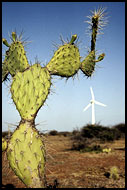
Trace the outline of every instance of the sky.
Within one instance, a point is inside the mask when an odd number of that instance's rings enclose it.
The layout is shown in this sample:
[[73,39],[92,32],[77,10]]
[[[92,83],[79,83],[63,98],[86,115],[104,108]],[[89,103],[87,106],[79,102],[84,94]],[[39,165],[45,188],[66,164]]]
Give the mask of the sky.
[[[73,131],[74,129],[81,128],[91,122],[91,106],[87,111],[83,112],[84,107],[87,106],[91,99],[90,87],[92,86],[95,97],[95,99],[107,105],[106,108],[95,104],[95,119],[96,123],[99,123],[104,126],[111,126],[125,122],[125,2],[2,2],[2,37],[7,39],[8,42],[11,42],[9,36],[15,29],[19,36],[23,29],[23,39],[29,42],[25,47],[26,52],[29,63],[35,64],[36,57],[40,61],[42,66],[50,61],[56,48],[53,44],[61,45],[60,34],[66,42],[73,34],[77,34],[78,38],[77,45],[81,55],[84,59],[87,55],[91,44],[91,38],[86,32],[88,25],[85,21],[88,20],[87,16],[91,15],[90,9],[94,11],[100,7],[106,7],[108,22],[107,26],[105,26],[103,30],[104,34],[97,37],[96,46],[97,53],[106,53],[105,57],[103,61],[97,63],[95,71],[91,78],[87,78],[79,69],[78,76],[76,75],[74,81],[71,77],[66,83],[66,78],[62,79],[56,76],[52,79],[51,93],[49,95],[44,105],[39,111],[35,120],[36,127],[39,131],[46,132],[51,130],[64,131]],[[21,120],[21,118],[11,98],[10,88],[11,82],[2,83],[2,131],[8,130],[8,126],[13,131]],[[4,55],[7,48],[2,44],[2,54]]]

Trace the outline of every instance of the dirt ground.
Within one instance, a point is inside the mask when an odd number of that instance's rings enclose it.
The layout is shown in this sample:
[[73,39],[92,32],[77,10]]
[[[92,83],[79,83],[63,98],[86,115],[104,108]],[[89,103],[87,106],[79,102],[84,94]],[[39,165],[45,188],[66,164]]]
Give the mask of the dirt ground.
[[[116,147],[125,147],[125,140],[123,139],[109,143],[103,145],[113,149],[109,154],[103,153],[83,153],[76,151],[70,150],[72,143],[69,137],[65,137],[61,135],[62,136],[50,136],[44,137],[47,155],[46,170],[46,178],[48,185],[53,185],[56,179],[58,183],[58,188],[125,188],[125,150],[115,150]],[[6,157],[6,153],[2,153],[2,188],[25,188],[27,187],[23,184],[9,167],[8,162]],[[119,175],[118,179],[114,179],[107,177],[106,173],[109,172],[111,167],[117,166]]]

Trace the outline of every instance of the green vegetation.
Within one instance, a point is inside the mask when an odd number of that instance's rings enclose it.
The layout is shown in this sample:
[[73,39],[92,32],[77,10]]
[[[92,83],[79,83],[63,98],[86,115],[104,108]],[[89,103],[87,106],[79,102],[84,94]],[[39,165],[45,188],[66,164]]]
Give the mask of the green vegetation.
[[119,179],[119,172],[118,167],[114,166],[110,168],[110,171],[107,171],[104,175],[108,178],[116,180]]
[[87,151],[98,151],[102,152],[103,150],[97,143],[113,142],[115,140],[119,140],[119,139],[124,137],[125,135],[125,124],[121,123],[123,124],[119,124],[112,127],[107,127],[97,124],[93,126],[93,125],[88,124],[80,129],[79,131],[74,130],[72,133],[72,138],[71,136],[72,142],[72,150],[77,150],[81,151],[81,150],[86,152]]
[[56,130],[51,130],[49,133],[49,135],[55,136],[59,134],[58,133]]

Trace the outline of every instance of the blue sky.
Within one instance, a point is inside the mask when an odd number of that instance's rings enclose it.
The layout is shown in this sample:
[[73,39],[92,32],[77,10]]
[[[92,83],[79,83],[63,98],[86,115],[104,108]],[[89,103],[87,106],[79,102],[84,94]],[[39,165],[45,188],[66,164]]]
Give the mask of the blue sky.
[[[56,50],[52,43],[61,44],[60,35],[62,35],[65,41],[73,34],[77,34],[80,44],[78,45],[81,57],[85,57],[87,54],[88,47],[90,47],[90,37],[86,34],[86,30],[89,25],[83,21],[89,20],[85,17],[91,14],[90,10],[94,10],[101,6],[103,7],[107,7],[108,19],[109,23],[103,30],[104,34],[99,36],[96,45],[96,50],[101,53],[105,53],[106,55],[103,61],[99,62],[96,67],[96,70],[91,78],[86,78],[81,71],[78,72],[78,76],[73,80],[70,78],[66,83],[65,79],[60,80],[60,77],[53,77],[52,83],[54,84],[51,88],[53,92],[49,95],[45,105],[40,109],[35,120],[35,124],[40,123],[37,127],[40,131],[50,130],[65,131],[71,131],[76,128],[80,128],[88,123],[91,123],[91,107],[85,112],[83,112],[84,107],[88,104],[91,99],[90,86],[92,86],[95,95],[95,99],[107,105],[107,107],[102,107],[95,104],[96,122],[106,126],[111,126],[125,121],[125,2],[2,2],[2,36],[10,42],[9,34],[16,29],[16,30],[19,35],[23,29],[24,32],[23,37],[28,41],[32,41],[25,48],[29,62],[35,63],[36,56],[40,62],[41,61],[42,65],[49,62],[53,55],[53,51]],[[8,123],[13,124],[12,128],[20,122],[21,118],[13,103],[9,89],[10,83],[2,83],[2,130],[4,131],[8,129]],[[2,44],[2,54],[8,49]]]

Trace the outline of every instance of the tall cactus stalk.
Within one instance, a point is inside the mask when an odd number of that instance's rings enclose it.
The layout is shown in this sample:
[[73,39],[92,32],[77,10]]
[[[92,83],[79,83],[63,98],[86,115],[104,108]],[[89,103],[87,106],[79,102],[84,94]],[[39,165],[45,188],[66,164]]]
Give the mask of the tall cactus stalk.
[[91,76],[95,70],[95,68],[96,62],[98,62],[104,59],[105,54],[103,53],[99,55],[97,60],[96,60],[96,56],[95,54],[96,50],[95,50],[97,35],[100,34],[100,30],[104,29],[103,28],[107,23],[107,21],[105,19],[105,10],[104,8],[100,8],[96,11],[95,9],[94,13],[92,10],[92,15],[90,16],[86,16],[91,20],[87,21],[86,21],[90,26],[89,28],[91,32],[91,50],[85,59],[81,62],[81,66],[80,68],[84,74],[88,77],[92,77]]
[[76,41],[77,35],[72,35],[70,42],[60,46],[59,47],[54,54],[52,58],[47,65],[43,67],[38,63],[36,63],[31,66],[29,65],[24,48],[24,46],[20,39],[15,32],[12,32],[12,42],[10,45],[5,38],[2,39],[4,45],[5,45],[9,48],[6,52],[5,58],[2,64],[2,82],[6,80],[9,74],[10,74],[12,78],[12,82],[10,91],[12,96],[12,99],[21,117],[21,120],[18,126],[12,135],[8,143],[7,143],[5,139],[2,139],[2,151],[7,151],[7,157],[9,161],[11,167],[15,173],[22,181],[27,187],[34,188],[44,188],[46,184],[45,179],[45,163],[46,157],[43,139],[35,127],[35,119],[39,110],[44,104],[50,92],[51,82],[51,75],[55,75],[68,78],[74,76],[80,68],[87,77],[91,76],[94,71],[95,67],[95,63],[100,61],[104,59],[105,54],[100,54],[97,60],[95,60],[95,51],[96,39],[100,25],[102,25],[102,21],[104,16],[104,9],[98,9],[97,11],[93,12],[93,16],[89,16],[90,20],[88,22],[91,26],[92,31],[91,40],[91,50],[84,60],[81,63],[80,58],[80,53],[78,48],[74,42]]

